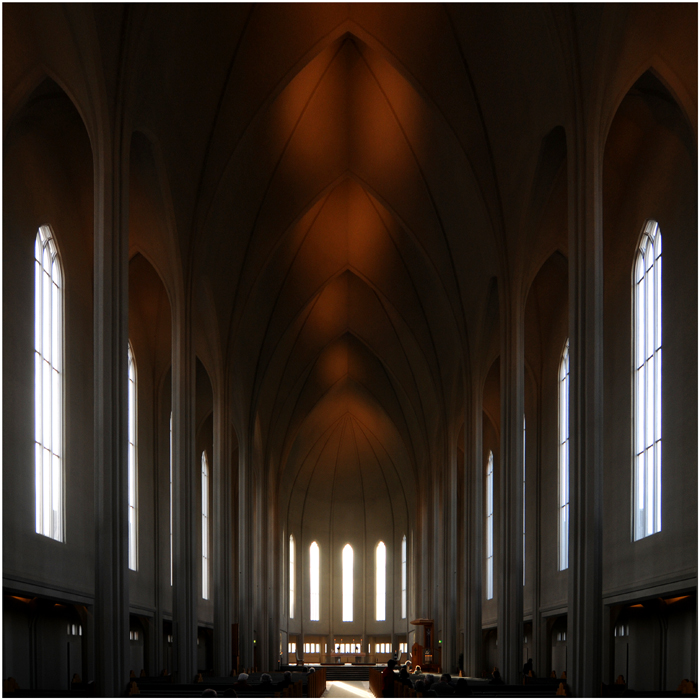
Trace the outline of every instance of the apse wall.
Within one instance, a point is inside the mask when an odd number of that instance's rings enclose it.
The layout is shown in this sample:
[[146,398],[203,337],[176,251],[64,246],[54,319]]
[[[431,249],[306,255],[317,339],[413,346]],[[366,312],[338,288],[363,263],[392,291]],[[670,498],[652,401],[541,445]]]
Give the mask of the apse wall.
[[[289,536],[294,536],[296,557],[295,576],[295,610],[293,619],[288,617],[288,634],[351,636],[367,639],[368,635],[407,633],[410,610],[402,619],[401,598],[401,546],[404,535],[411,542],[407,500],[394,462],[366,425],[349,413],[333,423],[302,460],[290,494],[285,537],[285,581],[289,581]],[[375,565],[376,547],[381,540],[386,546],[386,620],[377,622],[375,612]],[[353,550],[353,621],[342,621],[342,550],[349,543]],[[310,621],[310,585],[309,548],[314,541],[318,544],[320,552],[320,613],[318,621]],[[286,607],[289,614],[289,598],[287,592]]]

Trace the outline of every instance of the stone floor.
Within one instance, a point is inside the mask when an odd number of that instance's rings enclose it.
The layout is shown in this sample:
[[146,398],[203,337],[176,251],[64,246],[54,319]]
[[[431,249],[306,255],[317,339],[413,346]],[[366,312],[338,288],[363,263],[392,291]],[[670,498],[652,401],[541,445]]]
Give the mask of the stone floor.
[[370,698],[374,697],[370,691],[368,681],[327,681],[327,688],[322,697],[335,698]]

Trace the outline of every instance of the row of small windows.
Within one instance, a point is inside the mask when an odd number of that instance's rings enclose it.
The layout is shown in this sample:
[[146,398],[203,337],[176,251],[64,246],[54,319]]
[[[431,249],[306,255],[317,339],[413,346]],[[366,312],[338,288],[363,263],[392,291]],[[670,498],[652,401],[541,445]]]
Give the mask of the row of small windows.
[[[334,652],[340,654],[358,654],[362,653],[362,645],[359,643],[335,643]],[[391,643],[375,643],[375,653],[380,654],[392,653],[391,647]],[[304,653],[309,654],[320,653],[320,643],[304,643]],[[288,654],[296,653],[296,642],[288,642]],[[399,644],[399,653],[407,653],[407,643],[403,642]],[[372,643],[368,644],[368,653],[372,653]],[[327,643],[324,643],[324,653],[327,653]]]
[[[386,618],[386,545],[380,541],[375,550],[375,620],[383,622]],[[342,621],[353,621],[353,547],[347,543],[342,550]],[[316,542],[312,542],[309,549],[310,583],[310,621],[320,620],[320,551]],[[296,555],[294,535],[289,536],[289,619],[295,618],[295,603]],[[402,538],[401,553],[401,593],[402,619],[406,619],[406,580],[407,574],[406,565],[407,553],[406,536]]]
[[[58,248],[51,228],[45,224],[38,229],[35,241],[34,387],[35,467],[35,510],[36,532],[60,541],[64,541],[63,448],[64,402],[62,377],[64,333],[63,323],[62,268]],[[638,247],[633,270],[633,366],[634,513],[633,536],[636,540],[661,531],[661,504],[662,306],[662,238],[658,222],[647,221]],[[569,494],[569,345],[568,339],[562,353],[559,370],[559,570],[568,569]],[[129,568],[137,570],[137,492],[136,367],[130,343],[128,349],[129,412],[128,423],[128,518]],[[493,454],[489,453],[486,475],[486,515],[487,599],[493,598]],[[209,475],[207,457],[202,454],[202,587],[204,599],[209,597],[208,481]],[[386,550],[382,542],[383,549],[377,548],[376,581],[376,620],[385,619],[385,576]],[[343,620],[352,620],[352,574],[343,575]],[[170,420],[170,529],[171,585],[173,580],[172,465],[172,414]],[[319,620],[319,583],[312,575],[310,590],[311,620]],[[290,618],[295,614],[294,565],[294,544],[290,537]],[[405,537],[402,544],[402,619],[406,617],[406,548]],[[525,582],[525,453],[523,449],[523,586]],[[343,551],[343,571],[352,571],[352,547]],[[310,552],[310,566],[318,570],[319,561],[318,546],[313,542]],[[523,448],[526,428],[523,420]]]

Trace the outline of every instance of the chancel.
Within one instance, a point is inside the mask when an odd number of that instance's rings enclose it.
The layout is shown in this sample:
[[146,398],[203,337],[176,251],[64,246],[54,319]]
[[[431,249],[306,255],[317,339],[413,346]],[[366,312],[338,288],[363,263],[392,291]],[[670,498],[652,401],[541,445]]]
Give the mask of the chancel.
[[388,662],[423,664],[445,688],[478,686],[479,693],[574,694],[697,691],[697,507],[698,445],[697,6],[693,4],[199,4],[3,3],[3,675],[5,694],[196,694],[236,683],[239,694],[323,694],[327,681],[370,680],[374,693],[392,692]]

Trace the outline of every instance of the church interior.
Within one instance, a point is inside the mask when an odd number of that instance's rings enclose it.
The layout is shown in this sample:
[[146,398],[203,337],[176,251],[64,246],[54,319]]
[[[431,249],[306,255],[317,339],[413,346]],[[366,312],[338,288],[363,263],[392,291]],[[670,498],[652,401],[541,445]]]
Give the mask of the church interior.
[[539,677],[564,674],[573,696],[594,696],[619,677],[634,691],[674,692],[683,678],[697,682],[698,439],[697,4],[297,4],[3,3],[3,676],[24,692],[68,693],[76,678],[102,696],[123,696],[132,672],[186,683],[243,669],[274,671],[296,664],[384,664],[396,654],[405,661],[418,643],[423,664],[475,679],[497,667],[506,684],[519,685],[528,658]]

